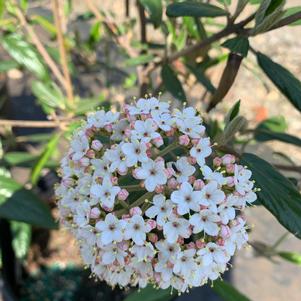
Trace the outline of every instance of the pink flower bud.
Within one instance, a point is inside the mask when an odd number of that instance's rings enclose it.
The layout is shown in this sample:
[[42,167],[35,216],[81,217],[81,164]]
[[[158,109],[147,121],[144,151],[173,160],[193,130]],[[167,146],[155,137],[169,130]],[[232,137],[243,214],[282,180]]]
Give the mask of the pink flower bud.
[[88,137],[92,137],[94,135],[94,131],[93,128],[88,128],[87,130],[86,128],[85,135]]
[[205,247],[206,245],[206,243],[205,242],[201,240],[197,240],[195,243],[197,248],[200,249]]
[[158,241],[158,237],[157,234],[153,233],[148,233],[147,237],[148,235],[148,240],[153,243],[156,243]]
[[199,179],[196,179],[193,184],[194,189],[196,190],[200,190],[205,186],[205,182],[204,184],[203,180]]
[[118,177],[114,176],[112,176],[110,180],[112,181],[110,182],[114,185],[117,185],[118,183]]
[[168,188],[173,190],[176,189],[179,183],[178,182],[175,178],[170,178],[167,183]]
[[113,208],[110,208],[104,205],[102,205],[102,208],[107,212],[112,212],[113,210]]
[[62,183],[66,188],[67,186],[67,188],[72,186],[74,184],[74,180],[71,178],[64,178],[62,179]]
[[146,150],[146,153],[148,157],[151,157],[151,153],[152,155],[151,150],[150,148]]
[[186,160],[190,163],[188,164],[195,165],[197,161],[196,158],[190,156],[186,158],[188,159]]
[[129,194],[129,192],[125,189],[121,189],[118,194],[118,199],[122,201],[124,201],[128,198]]
[[193,242],[191,242],[186,245],[187,249],[195,249],[196,247],[195,243]]
[[162,185],[157,185],[155,189],[155,192],[159,194],[163,192],[164,190],[164,186]]
[[85,167],[89,166],[90,161],[89,158],[85,157],[84,157],[80,159],[79,162],[81,166]]
[[222,238],[217,238],[219,239],[215,242],[220,246],[224,246],[225,242]]
[[143,121],[149,118],[149,115],[147,114],[141,114],[141,118]]
[[200,140],[201,139],[192,139],[191,141],[194,146],[196,146]]
[[184,238],[183,237],[179,237],[177,240],[177,244],[178,243],[181,245],[185,244],[184,243]]
[[132,176],[136,179],[138,179],[137,174],[137,169],[133,169],[135,170],[132,170]]
[[118,170],[117,170],[119,175],[123,176],[127,174],[128,169],[126,168],[123,170],[122,170],[118,168]]
[[152,140],[152,141],[155,146],[158,147],[162,146],[164,143],[163,138],[161,137],[157,137]]
[[214,167],[220,167],[222,164],[222,159],[220,157],[216,157],[213,159],[213,163]]
[[104,125],[106,126],[104,127],[107,132],[112,132],[113,130],[113,125],[111,124],[106,124],[108,125]]
[[221,225],[221,227],[220,234],[223,239],[226,239],[230,237],[231,233],[230,228],[226,225]]
[[130,209],[130,214],[131,216],[138,215],[142,215],[142,211],[140,207],[134,207]]
[[154,277],[156,282],[159,283],[161,282],[161,273],[154,273]]
[[167,267],[169,268],[173,268],[174,264],[172,262],[168,261],[166,264]]
[[234,178],[235,177],[228,177],[226,178],[227,182],[227,186],[232,187],[235,185]]
[[221,158],[222,160],[223,165],[231,164],[235,163],[235,156],[231,154],[227,154],[225,155]]
[[169,167],[165,169],[165,173],[168,179],[169,178],[170,178],[175,175],[175,172],[173,168]]
[[95,207],[91,209],[90,214],[90,218],[95,219],[99,218],[100,214],[100,212],[101,212],[99,208]]
[[148,221],[147,219],[147,224],[150,229],[151,230],[155,229],[157,225],[156,221],[151,219],[149,219]]
[[93,140],[91,144],[91,148],[96,151],[98,151],[102,149],[103,145],[99,140]]
[[124,134],[126,137],[130,137],[131,133],[131,129],[130,128],[126,128],[124,132]]
[[126,241],[121,241],[123,242],[119,242],[117,245],[118,247],[124,251],[126,251],[129,247],[129,243]]
[[195,176],[189,176],[188,182],[191,184],[193,184],[194,183],[196,179]]
[[158,225],[157,223],[157,229],[160,231],[164,230],[163,229],[163,227]]
[[181,135],[179,138],[179,144],[182,145],[186,146],[189,145],[190,140],[188,135]]
[[91,149],[89,149],[86,154],[87,157],[91,159],[95,158],[95,151]]
[[156,158],[155,161],[156,163],[160,163],[160,162],[164,163],[165,161],[163,157],[160,156]]
[[174,128],[170,129],[172,130],[166,131],[166,136],[170,137],[174,136],[175,130]]
[[235,164],[228,164],[227,163],[226,168],[227,173],[232,174],[234,173],[235,166],[233,165]]
[[123,216],[122,214],[122,219],[125,220],[127,220],[131,218],[130,214],[124,214]]

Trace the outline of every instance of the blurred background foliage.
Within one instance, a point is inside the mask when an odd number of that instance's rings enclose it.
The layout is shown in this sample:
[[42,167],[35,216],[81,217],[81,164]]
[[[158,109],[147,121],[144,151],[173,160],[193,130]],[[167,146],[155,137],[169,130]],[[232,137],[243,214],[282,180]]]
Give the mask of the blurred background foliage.
[[[264,86],[267,77],[291,104],[291,110],[301,111],[301,81],[286,68],[268,56],[252,47],[252,37],[285,27],[301,25],[301,7],[288,7],[285,0],[219,0],[215,1],[119,0],[103,10],[101,1],[52,0],[48,1],[0,0],[0,133],[1,137],[0,158],[0,230],[2,275],[4,283],[3,294],[8,301],[18,297],[22,300],[90,300],[98,298],[109,300],[128,300],[162,301],[176,298],[170,291],[155,291],[151,286],[139,293],[111,291],[103,284],[93,284],[87,279],[88,272],[72,266],[62,270],[57,267],[47,267],[36,258],[29,259],[40,269],[33,275],[28,267],[29,251],[36,243],[43,252],[47,252],[49,231],[58,227],[52,185],[59,180],[55,172],[69,137],[87,113],[101,107],[116,110],[125,103],[132,102],[132,96],[159,95],[164,99],[174,99],[172,106],[181,107],[187,103],[202,111],[209,135],[218,144],[217,151],[233,153],[253,171],[254,179],[260,189],[258,204],[266,207],[288,231],[271,246],[263,242],[250,242],[257,255],[273,260],[277,257],[301,265],[301,254],[279,250],[279,246],[290,232],[301,239],[301,197],[298,186],[300,179],[301,167],[291,160],[290,154],[274,151],[284,164],[272,164],[253,154],[245,153],[247,146],[255,141],[259,143],[275,140],[301,147],[301,138],[286,133],[287,127],[286,121],[281,115],[263,120],[254,127],[238,112],[245,102],[238,100],[223,119],[216,119],[210,112],[221,103],[235,81],[239,81],[238,72],[244,64],[252,71],[255,80],[260,80]],[[22,73],[26,83],[21,95],[23,103],[19,103],[12,113],[7,84],[8,75],[17,79]],[[212,288],[224,300],[250,300],[227,282],[215,281]],[[209,71],[222,65],[223,70],[218,83],[213,84]],[[26,168],[26,176],[18,177],[10,175],[13,167]],[[300,177],[288,178],[281,171],[292,171]],[[126,12],[122,18],[115,12],[122,6]],[[197,97],[190,97],[193,90],[200,91]]]

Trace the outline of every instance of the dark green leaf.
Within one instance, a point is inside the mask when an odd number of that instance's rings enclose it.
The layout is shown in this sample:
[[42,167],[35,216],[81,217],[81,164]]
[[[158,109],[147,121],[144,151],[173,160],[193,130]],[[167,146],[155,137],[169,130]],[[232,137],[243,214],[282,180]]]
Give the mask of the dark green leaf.
[[4,61],[0,61],[0,73],[2,72],[6,72],[12,69],[16,69],[20,66],[17,61],[11,60],[2,60]]
[[24,40],[23,37],[17,34],[9,34],[11,35],[6,35],[1,38],[1,41],[3,46],[13,59],[15,59],[18,63],[22,65],[32,72],[38,77],[44,79],[48,79],[49,75],[47,70],[43,64],[41,58],[37,52],[34,47],[33,47]]
[[229,283],[225,281],[219,280],[215,280],[212,287],[215,292],[225,301],[249,301],[251,300],[237,290],[236,288]]
[[147,301],[168,301],[174,298],[175,296],[175,291],[173,294],[170,289],[164,289],[166,290],[160,289],[156,289],[149,285],[148,286],[140,291],[141,292],[137,291],[129,295],[124,301],[142,301],[140,300]]
[[276,140],[287,143],[295,145],[301,147],[301,139],[295,136],[284,133],[279,133],[264,129],[256,129],[255,133],[254,134],[254,138],[258,141],[263,142],[267,141]]
[[198,81],[199,82],[211,93],[213,93],[217,90],[216,89],[208,78],[207,78],[202,70],[196,67],[189,65],[186,66],[189,68],[189,69],[194,75]]
[[283,67],[279,64],[274,62],[270,58],[263,54],[257,51],[257,57],[258,63],[264,72],[277,87],[290,101],[300,112],[301,110],[301,82],[289,71]]
[[228,13],[224,10],[216,6],[206,3],[195,2],[189,1],[185,1],[183,2],[179,2],[170,4],[167,8],[167,16],[172,17],[181,17],[185,16],[198,17],[216,17],[228,15]]
[[138,56],[137,56],[126,60],[125,62],[126,66],[132,66],[141,65],[150,62],[154,60],[154,56],[151,54],[143,54]]
[[19,221],[46,228],[57,228],[57,225],[53,219],[50,212],[49,208],[31,191],[24,188],[19,184],[12,179],[0,175],[0,217],[5,218],[11,220]]
[[165,87],[174,97],[182,101],[186,100],[186,96],[181,83],[178,78],[176,74],[173,70],[169,65],[165,64],[162,68],[161,73],[162,80]]
[[271,165],[269,163],[253,154],[245,153],[242,157],[241,162],[243,165],[247,165],[253,173],[253,178],[256,182],[256,187],[260,187],[261,191],[257,193],[259,202],[269,210],[285,228],[297,237],[301,239],[301,195],[294,185],[285,177],[281,174]]
[[31,182],[34,184],[36,184],[39,178],[40,174],[42,170],[53,154],[56,149],[58,143],[61,136],[61,133],[58,133],[54,134],[46,146],[44,150],[36,164],[33,169],[31,175]]
[[278,255],[284,259],[293,263],[301,266],[301,254],[299,253],[292,252],[280,251],[281,252],[277,252],[277,256]]
[[224,42],[221,46],[222,46],[229,49],[231,52],[242,55],[244,57],[246,57],[248,53],[249,47],[249,41],[247,37],[234,37],[236,38],[229,39]]
[[[291,7],[286,10],[285,11],[284,16],[283,14],[283,18],[289,17],[290,16],[296,13],[297,13],[301,12],[301,6],[297,6],[295,7]],[[298,20],[294,22],[289,24],[289,26],[292,26],[301,25],[301,19]]]
[[226,125],[230,122],[237,116],[238,116],[240,109],[240,100],[238,100],[229,111],[225,118],[225,123]]
[[162,0],[138,0],[145,9],[148,12],[150,21],[153,23],[156,28],[160,26],[162,19]]

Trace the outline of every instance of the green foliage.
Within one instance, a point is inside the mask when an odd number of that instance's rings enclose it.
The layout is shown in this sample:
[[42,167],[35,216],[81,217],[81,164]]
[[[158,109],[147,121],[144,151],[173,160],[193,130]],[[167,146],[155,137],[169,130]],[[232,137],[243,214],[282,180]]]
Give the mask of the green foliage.
[[281,252],[277,252],[277,255],[286,260],[297,265],[301,266],[301,254],[299,253],[292,252],[280,251]]
[[182,2],[178,2],[170,4],[167,8],[167,16],[172,17],[181,17],[185,16],[198,17],[213,17],[226,16],[228,13],[224,10],[216,6],[210,4],[190,1],[186,1]]
[[275,62],[265,55],[257,51],[257,59],[259,65],[265,73],[270,79],[277,87],[288,99],[300,112],[301,110],[301,82],[289,71],[282,66]]
[[249,42],[248,38],[244,37],[236,37],[225,41],[221,46],[222,46],[229,49],[231,52],[242,55],[244,57],[246,57],[248,53],[249,47]]
[[162,0],[139,0],[139,1],[144,8],[145,8],[149,15],[150,21],[154,24],[155,28],[158,28],[160,25],[162,21],[162,9],[163,11],[162,4]]
[[26,223],[45,228],[55,229],[57,226],[51,215],[49,208],[30,190],[26,189],[20,184],[19,184],[12,179],[4,176],[0,176],[0,217],[5,218],[11,220],[18,221]]
[[295,186],[285,177],[281,174],[270,164],[266,161],[253,154],[245,153],[242,157],[242,163],[248,166],[253,173],[253,177],[256,182],[255,186],[261,189],[261,191],[257,192],[259,202],[269,210],[285,228],[297,237],[301,238],[301,195]]
[[213,290],[225,301],[249,301],[251,300],[237,290],[236,288],[229,283],[225,281],[219,280],[215,280],[213,284]]
[[238,116],[240,110],[240,106],[241,100],[238,100],[229,111],[225,117],[225,124],[228,125],[232,120]]
[[153,288],[150,284],[148,286],[140,291],[137,291],[129,295],[124,301],[141,301],[139,300],[148,301],[168,301],[174,298],[175,296],[175,292],[170,292],[172,291],[168,289],[162,290],[164,289],[157,289]]
[[[295,7],[291,7],[286,10],[285,11],[283,17],[283,18],[288,17],[296,13],[297,13],[301,12],[301,6],[297,6]],[[301,19],[299,20],[294,22],[288,25],[290,26],[294,26],[301,25]]]
[[12,69],[16,69],[20,66],[19,63],[13,60],[8,60],[6,61],[1,61],[0,64],[0,73],[2,73],[3,71],[3,73],[8,71]]
[[21,259],[25,259],[30,245],[31,239],[31,226],[28,224],[20,222],[12,221],[10,224],[13,237],[12,245],[17,258]]

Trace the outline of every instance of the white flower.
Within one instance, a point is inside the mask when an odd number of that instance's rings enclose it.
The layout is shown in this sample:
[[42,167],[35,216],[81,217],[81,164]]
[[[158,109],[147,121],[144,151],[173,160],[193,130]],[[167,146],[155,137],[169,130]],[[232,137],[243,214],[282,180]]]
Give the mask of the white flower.
[[189,220],[190,223],[193,227],[193,233],[198,233],[202,231],[203,231],[207,234],[212,236],[216,236],[217,235],[219,231],[219,227],[216,223],[220,221],[220,217],[218,215],[207,209],[203,209],[205,210],[202,210],[198,213],[192,215]]
[[106,153],[106,154],[109,159],[111,163],[110,168],[110,170],[115,171],[117,170],[120,174],[125,174],[127,171],[127,166],[124,154],[122,150],[120,145],[119,144],[116,148],[107,150]]
[[174,112],[176,122],[178,126],[181,126],[182,122],[186,120],[190,120],[193,124],[197,124],[202,122],[202,119],[198,116],[196,116],[196,110],[192,107],[188,107],[184,109],[182,110],[184,111],[176,110],[175,113]]
[[210,167],[206,165],[205,165],[203,166],[202,166],[201,170],[205,180],[211,181],[215,181],[221,186],[226,184],[227,180],[223,175],[222,173],[216,171],[212,171]]
[[93,174],[93,178],[101,177],[102,178],[111,176],[112,172],[114,171],[112,167],[111,166],[111,162],[107,157],[107,155],[104,155],[102,159],[92,159],[91,162],[91,166],[92,166],[94,170]]
[[225,225],[229,223],[229,221],[234,219],[236,215],[235,210],[235,208],[231,206],[232,204],[231,199],[227,198],[227,201],[224,202],[219,205],[217,210],[219,217],[220,215],[221,222]]
[[167,181],[167,177],[165,173],[164,162],[162,161],[157,162],[150,159],[146,162],[142,162],[142,166],[139,168],[135,170],[137,178],[145,180],[144,183],[146,190],[151,192],[154,191],[157,185],[162,185],[166,183]]
[[135,122],[134,129],[132,132],[132,136],[134,139],[138,139],[145,143],[149,142],[153,139],[160,137],[160,134],[156,132],[156,128],[155,123],[151,120],[153,119],[148,119],[144,121],[140,120],[138,120]]
[[242,195],[243,195],[247,192],[251,191],[254,185],[252,181],[250,181],[251,175],[252,177],[252,172],[249,170],[244,168],[243,166],[235,164],[234,173],[234,182],[236,190]]
[[127,255],[127,251],[126,253],[118,244],[110,244],[106,246],[105,246],[102,248],[103,252],[101,258],[103,264],[108,265],[112,264],[115,260],[121,265],[125,264],[124,263],[124,259]]
[[90,114],[87,119],[88,121],[87,123],[89,127],[103,128],[105,125],[113,123],[117,121],[119,117],[120,114],[118,113],[114,113],[110,111],[108,112],[103,111],[105,110],[101,110],[94,113],[95,114]]
[[208,138],[201,138],[196,146],[192,147],[190,151],[190,155],[195,158],[196,158],[197,162],[201,167],[205,165],[205,158],[211,155],[212,151],[210,144],[210,139]]
[[76,160],[75,161],[79,160],[85,155],[89,148],[89,142],[87,137],[81,132],[79,132],[77,136],[75,136],[73,140],[71,142],[71,147],[73,151],[72,158],[72,160]]
[[113,126],[113,133],[111,137],[112,140],[119,141],[123,140],[126,136],[126,130],[129,126],[129,122],[125,119],[123,119],[118,122],[118,123]]
[[149,114],[153,104],[149,99],[140,98],[137,102],[136,105],[132,106],[128,106],[129,114],[132,115],[145,114]]
[[103,180],[103,181],[102,185],[96,184],[92,185],[90,192],[91,192],[91,196],[99,201],[102,205],[107,207],[109,208],[113,208],[115,201],[116,196],[120,190],[120,187],[116,186],[113,186],[110,180],[110,178],[106,177]]
[[123,229],[125,226],[125,221],[119,219],[112,214],[110,212],[108,215],[107,213],[105,220],[103,221],[98,221],[95,226],[98,231],[101,232],[101,241],[103,245],[107,245],[113,242],[121,242],[123,239]]
[[205,127],[197,122],[193,122],[193,120],[187,119],[181,122],[179,126],[179,130],[183,133],[194,139],[199,138],[200,138],[204,135],[205,131]]
[[148,100],[151,102],[151,113],[153,118],[154,114],[161,114],[169,112],[169,103],[161,101],[153,97]]
[[146,239],[146,235],[150,230],[147,226],[142,216],[138,215],[133,215],[128,221],[127,225],[126,225],[124,234],[126,239],[131,239],[138,245],[143,245]]
[[160,273],[163,280],[165,282],[170,280],[173,274],[173,269],[172,265],[168,265],[167,260],[159,260],[155,265],[155,267],[154,268],[157,273]]
[[130,143],[124,143],[121,147],[126,159],[126,164],[129,168],[130,167],[134,166],[138,162],[147,162],[149,159],[146,153],[147,148],[145,143],[135,140]]
[[190,176],[194,174],[195,170],[196,170],[195,167],[188,163],[187,157],[181,157],[180,159],[175,162],[172,162],[168,165],[175,170],[175,175],[179,183],[187,182],[188,181]]
[[163,261],[169,261],[173,263],[176,261],[178,254],[181,250],[180,246],[176,243],[170,243],[166,240],[161,240],[156,243],[156,247],[159,251],[159,259]]
[[201,201],[212,207],[213,209],[216,208],[216,205],[222,203],[225,199],[225,193],[221,190],[218,187],[218,186],[217,182],[213,181],[205,185],[201,190]]
[[[182,183],[180,189],[177,191],[172,192],[171,197],[171,201],[177,204],[177,210],[178,214],[182,215],[186,214],[190,212],[190,210],[197,211],[199,211],[201,202],[203,200],[201,199],[202,193],[199,191],[194,191],[192,186],[187,182],[183,182],[185,183]],[[207,205],[207,202],[203,203],[203,204]]]
[[145,215],[151,218],[153,218],[157,215],[156,221],[159,226],[163,226],[168,218],[172,212],[173,205],[172,204],[170,200],[166,200],[165,196],[161,194],[153,196],[153,206],[152,206],[146,210]]
[[173,120],[170,114],[166,113],[162,114],[157,112],[156,113],[152,113],[153,120],[154,120],[158,127],[164,131],[170,131],[172,127],[173,121]]
[[195,249],[189,249],[184,251],[183,251],[178,254],[177,260],[173,268],[173,272],[177,274],[180,274],[184,275],[191,274],[195,267],[195,263],[193,258],[196,252]]
[[74,222],[80,227],[82,227],[88,224],[89,220],[89,216],[91,208],[89,203],[87,202],[89,201],[83,201],[76,209],[76,213],[74,216]]
[[169,219],[169,220],[163,227],[163,232],[166,239],[168,243],[175,243],[178,239],[179,237],[188,238],[190,235],[189,223],[186,219],[177,217],[178,216],[172,215]]
[[146,246],[141,246],[135,245],[130,249],[131,253],[135,256],[138,261],[146,261],[152,259],[155,255],[155,250],[152,244],[148,242]]
[[203,248],[201,249],[196,253],[201,256],[202,256],[203,265],[208,266],[214,263],[221,264],[223,264],[227,262],[227,257],[222,247],[217,245],[217,244],[210,242]]

